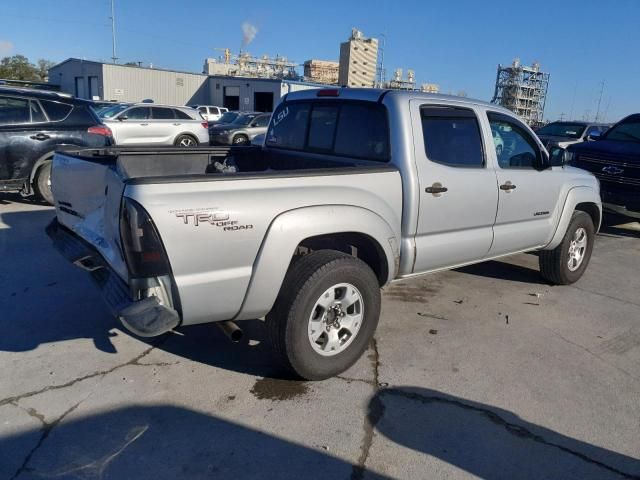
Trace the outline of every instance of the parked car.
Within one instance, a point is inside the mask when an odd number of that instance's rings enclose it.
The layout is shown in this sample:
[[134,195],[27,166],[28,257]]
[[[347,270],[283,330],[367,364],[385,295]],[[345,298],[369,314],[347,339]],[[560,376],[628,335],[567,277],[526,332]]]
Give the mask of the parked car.
[[18,191],[25,195],[36,195],[41,199],[53,205],[54,200],[51,191],[50,171],[54,151],[63,146],[92,147],[104,147],[112,144],[112,136],[110,131],[100,120],[92,110],[91,103],[65,94],[43,90],[9,87],[0,87],[0,191]]
[[199,113],[191,108],[144,103],[135,104],[120,104],[100,112],[103,123],[111,129],[116,145],[172,145],[184,147],[193,147],[201,144],[209,145],[208,123],[201,118]]
[[233,123],[232,122],[242,113],[239,111],[234,111],[228,111],[223,114],[218,120],[209,121],[209,127],[216,125]]
[[[264,147],[232,147],[198,151],[109,149],[58,153],[54,161],[54,192],[74,214],[60,207],[48,233],[64,256],[96,277],[111,308],[129,330],[142,336],[155,336],[182,325],[216,322],[232,337],[242,336],[236,321],[265,317],[270,339],[286,365],[302,378],[321,379],[336,375],[352,365],[369,345],[380,316],[380,287],[392,281],[538,249],[541,275],[552,284],[568,284],[577,281],[587,269],[602,212],[597,181],[592,174],[572,167],[552,168],[545,148],[527,125],[505,108],[469,99],[401,91],[353,88],[301,91],[287,94],[272,116]],[[498,157],[490,137],[492,128],[508,132],[515,144],[509,156]]]
[[608,129],[611,125],[578,121],[572,122],[556,121],[558,122],[552,122],[538,129],[536,133],[542,142],[548,150],[555,146],[565,149],[570,145],[593,139],[598,137]]
[[252,139],[251,144],[252,145],[262,147],[264,144],[266,138],[266,134],[262,133],[257,135]]
[[567,159],[571,165],[590,171],[597,177],[601,185],[601,195],[604,207],[610,210],[633,218],[640,219],[640,113],[628,116],[613,126],[596,141],[572,145],[568,150]]
[[250,143],[256,135],[262,134],[266,133],[271,113],[248,112],[239,114],[231,123],[215,125],[209,128],[210,141],[212,145],[246,145]]
[[222,116],[222,115],[228,111],[228,109],[223,107],[214,106],[206,105],[192,105],[190,107],[196,110],[200,113],[203,118],[209,122],[219,120]]

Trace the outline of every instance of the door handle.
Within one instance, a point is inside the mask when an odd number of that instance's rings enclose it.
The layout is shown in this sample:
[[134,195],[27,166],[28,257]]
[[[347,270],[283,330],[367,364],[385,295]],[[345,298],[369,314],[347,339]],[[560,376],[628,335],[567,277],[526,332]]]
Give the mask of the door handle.
[[430,187],[425,188],[425,192],[433,194],[435,196],[440,196],[441,193],[444,193],[448,191],[447,187],[442,186],[442,184],[438,182],[434,182]]
[[182,124],[180,123],[173,123],[174,126],[179,126]]
[[139,125],[143,126],[147,126],[150,124],[146,123],[142,123]]
[[513,184],[509,181],[508,181],[498,187],[502,190],[507,192],[508,193],[512,190],[516,188],[516,185]]
[[42,141],[49,139],[50,137],[49,135],[42,133],[38,133],[29,137],[32,139]]

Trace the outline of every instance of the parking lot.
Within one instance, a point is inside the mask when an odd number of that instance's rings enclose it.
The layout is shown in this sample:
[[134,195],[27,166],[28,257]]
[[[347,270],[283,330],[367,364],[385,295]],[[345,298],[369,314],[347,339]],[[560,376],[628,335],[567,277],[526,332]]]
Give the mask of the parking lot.
[[551,288],[538,277],[537,257],[526,254],[395,284],[385,289],[380,324],[367,354],[342,376],[318,383],[284,380],[273,360],[261,320],[247,322],[243,344],[231,344],[217,328],[207,325],[186,328],[159,338],[143,340],[129,335],[111,318],[87,275],[58,256],[43,231],[54,210],[9,194],[0,197],[0,327],[0,478],[353,478],[556,478],[599,479],[640,477],[640,224],[610,217],[597,240],[589,269],[577,285]]

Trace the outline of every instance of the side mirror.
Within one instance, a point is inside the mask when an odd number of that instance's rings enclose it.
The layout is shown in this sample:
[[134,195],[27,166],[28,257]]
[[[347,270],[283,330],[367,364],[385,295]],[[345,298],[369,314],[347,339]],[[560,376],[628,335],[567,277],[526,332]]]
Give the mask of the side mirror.
[[552,167],[557,166],[564,166],[568,161],[570,155],[568,153],[566,149],[556,146],[555,146],[550,149],[549,154],[550,164]]
[[595,141],[600,139],[602,134],[603,133],[599,131],[595,131],[593,132],[587,136],[587,140],[590,141]]
[[122,115],[116,118],[120,121],[123,121],[128,119],[127,115]]

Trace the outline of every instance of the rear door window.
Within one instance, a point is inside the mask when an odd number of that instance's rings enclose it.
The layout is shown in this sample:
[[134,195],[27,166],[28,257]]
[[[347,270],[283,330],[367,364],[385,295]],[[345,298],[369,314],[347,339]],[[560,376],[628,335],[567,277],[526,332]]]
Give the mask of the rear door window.
[[41,100],[41,103],[46,112],[47,115],[52,122],[64,120],[69,114],[73,108],[72,105],[64,103],[46,100]]
[[427,158],[431,161],[453,167],[472,168],[482,168],[485,162],[479,125],[476,115],[472,110],[452,107],[429,106],[421,108],[422,127]]
[[34,123],[42,123],[47,121],[46,117],[39,103],[35,100],[31,100],[30,105],[31,103],[31,121]]
[[269,124],[270,116],[271,115],[263,115],[258,117],[254,120],[253,125],[255,127],[265,127]]
[[173,110],[169,108],[153,107],[151,109],[153,119],[160,120],[174,119],[174,115]]
[[124,112],[124,114],[128,120],[148,120],[150,117],[150,107],[134,107]]
[[30,109],[29,100],[20,98],[0,96],[0,125],[5,125],[29,123],[30,121]]
[[191,117],[185,112],[181,110],[175,109],[174,110],[175,118],[179,119],[192,120],[192,117]]

